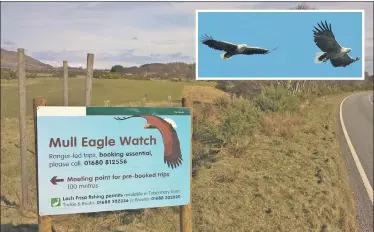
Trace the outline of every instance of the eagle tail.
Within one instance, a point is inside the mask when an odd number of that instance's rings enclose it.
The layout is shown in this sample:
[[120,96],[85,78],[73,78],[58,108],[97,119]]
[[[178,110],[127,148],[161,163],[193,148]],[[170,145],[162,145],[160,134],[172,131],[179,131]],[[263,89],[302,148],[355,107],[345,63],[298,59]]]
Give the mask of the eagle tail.
[[321,63],[325,61],[321,61],[319,58],[324,54],[326,53],[323,52],[316,52],[315,58],[314,61],[316,64],[319,63]]
[[233,56],[231,55],[226,53],[222,53],[220,56],[222,60],[226,60],[231,58]]

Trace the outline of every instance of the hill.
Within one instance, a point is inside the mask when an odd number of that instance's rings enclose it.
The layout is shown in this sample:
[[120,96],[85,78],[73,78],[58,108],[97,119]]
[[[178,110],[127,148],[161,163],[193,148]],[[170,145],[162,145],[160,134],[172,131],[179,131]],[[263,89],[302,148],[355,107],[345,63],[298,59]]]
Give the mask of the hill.
[[[1,68],[13,69],[17,69],[18,67],[18,56],[17,52],[9,51],[1,48]],[[29,56],[25,55],[26,67],[29,70],[41,70],[53,68],[51,65],[45,64]]]
[[[126,67],[122,67],[118,65],[113,66],[112,71],[119,72],[125,75],[129,76],[133,76],[142,77],[147,79],[151,78],[164,79],[176,78],[189,79],[193,79],[195,76],[195,64],[189,64],[181,62],[173,62],[169,63],[155,63],[145,64],[140,66]],[[113,70],[114,67],[118,68],[117,70]]]
[[[110,75],[110,77],[105,74],[111,71],[109,70],[95,70],[95,77],[102,78],[123,78],[127,79],[131,78],[142,79],[170,79],[174,78],[185,79],[195,79],[195,64],[189,64],[181,62],[172,62],[170,63],[153,63],[130,67],[122,67],[122,66],[113,64],[115,67],[120,68],[115,71],[117,75]],[[27,73],[48,73],[53,76],[61,76],[63,71],[62,67],[56,68],[52,66],[41,62],[29,56],[25,55]],[[15,70],[18,68],[18,56],[17,52],[9,51],[1,48],[1,68],[4,73],[6,69]],[[85,70],[80,68],[73,67],[69,67],[69,76],[73,77],[74,76],[85,75]],[[7,78],[5,76],[1,78]]]

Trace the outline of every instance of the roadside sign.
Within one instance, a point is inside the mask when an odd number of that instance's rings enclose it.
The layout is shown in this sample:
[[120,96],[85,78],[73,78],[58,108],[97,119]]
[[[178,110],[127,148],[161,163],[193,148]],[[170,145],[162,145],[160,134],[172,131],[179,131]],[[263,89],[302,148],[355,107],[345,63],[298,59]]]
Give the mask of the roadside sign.
[[38,204],[39,216],[109,211],[145,208],[186,205],[190,203],[190,184],[191,124],[191,116],[189,108],[179,107],[168,108],[130,107],[64,107],[42,106],[37,108],[37,140]]

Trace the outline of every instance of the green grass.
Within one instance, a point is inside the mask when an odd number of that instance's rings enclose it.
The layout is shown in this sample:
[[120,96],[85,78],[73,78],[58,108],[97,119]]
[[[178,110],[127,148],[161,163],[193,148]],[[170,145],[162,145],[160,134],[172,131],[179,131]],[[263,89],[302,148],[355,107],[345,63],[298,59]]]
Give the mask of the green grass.
[[[212,103],[195,104],[194,112],[193,166],[199,170],[192,182],[193,232],[238,232],[257,231],[266,232],[280,231],[291,232],[310,231],[353,232],[357,231],[352,193],[349,188],[347,174],[336,137],[336,117],[340,102],[346,94],[318,97],[308,101],[289,101],[290,96],[285,91],[264,90],[261,97],[250,101],[239,99],[233,103],[225,97],[219,98]],[[179,231],[178,206],[143,210],[135,213],[121,211],[95,214],[96,218],[86,214],[54,216],[53,225],[56,231],[66,231],[99,232],[103,231],[150,232]],[[154,87],[161,86],[180,97],[183,93],[183,83],[117,80],[94,80],[94,104],[103,104],[104,100],[117,101],[118,96],[123,96],[122,101],[118,100],[119,104],[142,97],[147,89],[149,98],[164,100],[169,94]],[[14,118],[2,118],[1,129],[1,153],[2,194],[11,202],[19,203],[20,181],[18,119]],[[35,162],[33,128],[32,119],[28,119],[29,159],[30,201],[28,210],[23,211],[17,206],[2,207],[2,223],[37,224],[36,209]],[[61,80],[39,82],[33,80],[28,87],[29,92],[45,97],[49,102],[62,102]],[[9,90],[2,97],[3,107],[8,97],[17,103],[16,84],[2,82],[2,88]],[[78,94],[80,86],[84,86],[84,80],[75,80],[72,91],[78,95],[83,103],[84,93]],[[16,109],[5,107],[2,113],[11,116]],[[127,85],[137,89],[129,89],[128,94],[122,91]],[[57,87],[61,93],[47,91]],[[285,107],[286,102],[293,103],[292,107]]]
[[[182,96],[184,86],[189,85],[197,85],[214,86],[214,83],[200,82],[181,82],[159,81],[119,80],[97,79],[93,79],[92,92],[92,106],[102,106],[106,100],[110,100],[111,105],[116,105],[127,104],[131,101],[135,102],[139,102],[146,93],[151,101],[167,101],[169,95],[174,100],[179,100]],[[28,79],[26,96],[27,100],[27,112],[30,117],[32,114],[32,102],[33,98],[40,96],[46,99],[48,105],[63,105],[63,80],[55,78],[38,78],[36,79]],[[18,117],[19,112],[18,81],[7,81],[1,80],[1,97],[2,105],[1,118],[7,117],[9,118]],[[85,99],[85,78],[73,78],[69,80],[69,106],[83,106]]]

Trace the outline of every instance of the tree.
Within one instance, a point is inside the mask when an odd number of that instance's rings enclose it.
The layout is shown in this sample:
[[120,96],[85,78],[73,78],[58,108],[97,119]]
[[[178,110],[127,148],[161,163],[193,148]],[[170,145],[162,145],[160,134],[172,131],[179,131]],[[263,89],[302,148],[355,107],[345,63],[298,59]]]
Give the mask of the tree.
[[111,72],[122,72],[124,68],[123,66],[119,65],[116,65],[112,66],[112,67],[110,71]]
[[299,4],[294,7],[293,7],[290,9],[297,10],[315,10],[316,8],[309,6],[307,3],[303,2],[304,3]]

